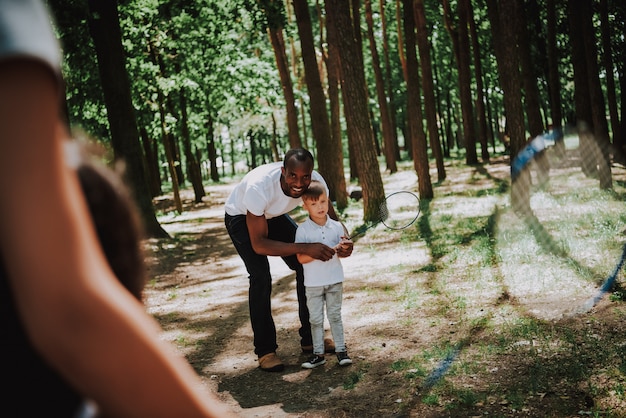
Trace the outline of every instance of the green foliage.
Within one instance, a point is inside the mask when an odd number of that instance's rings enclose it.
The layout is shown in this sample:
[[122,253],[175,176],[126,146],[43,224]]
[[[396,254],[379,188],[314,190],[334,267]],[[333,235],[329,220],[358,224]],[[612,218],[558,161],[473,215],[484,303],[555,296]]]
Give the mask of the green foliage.
[[[251,163],[252,144],[263,161],[271,159],[270,138],[276,139],[280,150],[287,148],[287,127],[285,121],[285,100],[276,67],[275,55],[267,35],[268,28],[280,30],[283,36],[295,94],[302,112],[301,129],[309,135],[308,100],[301,60],[298,34],[291,4],[282,0],[126,0],[117,2],[127,67],[138,125],[157,144],[160,163],[164,158],[162,135],[171,134],[177,140],[187,129],[193,146],[202,162],[208,159],[207,143],[213,141],[217,148],[217,156],[234,175],[236,162]],[[63,47],[67,105],[70,122],[105,142],[109,140],[109,124],[100,86],[98,67],[89,32],[87,2],[75,0],[46,0],[53,12]],[[458,71],[451,33],[444,25],[442,2],[424,2],[442,140],[461,154],[465,150],[454,141],[463,129],[460,114]],[[398,6],[402,2],[381,2],[372,2],[374,35],[390,101],[394,108],[400,143],[404,142],[407,96],[400,56],[404,54]],[[494,153],[502,148],[497,137],[504,128],[503,95],[496,64],[486,1],[472,2],[478,40],[480,62],[492,129],[496,138],[491,145]],[[526,13],[532,60],[546,123],[549,119],[548,67],[545,43],[547,36],[546,1],[526,2]],[[574,114],[574,89],[566,2],[556,2],[557,35],[562,111],[564,115]],[[620,2],[608,2],[612,54],[615,76],[623,78],[624,29],[625,11]],[[321,70],[327,53],[326,14],[322,2],[309,5]],[[367,37],[363,35],[363,56],[374,126],[378,126],[379,112],[376,96],[372,58]],[[479,195],[501,193],[508,187],[506,182],[500,182],[491,189],[478,191]],[[455,12],[458,2],[451,1],[453,25],[458,24]],[[187,126],[183,126],[182,111],[188,114]],[[409,154],[405,144],[401,154],[405,159]],[[308,138],[303,138],[308,147],[315,148]],[[471,80],[471,89],[475,94],[476,80]],[[183,167],[186,156],[180,155],[178,159]],[[607,52],[600,48],[599,59]],[[601,27],[595,15],[597,31]]]
[[358,382],[362,380],[364,373],[362,370],[359,370],[355,372],[352,372],[344,379],[343,388],[347,390],[354,389],[358,383]]

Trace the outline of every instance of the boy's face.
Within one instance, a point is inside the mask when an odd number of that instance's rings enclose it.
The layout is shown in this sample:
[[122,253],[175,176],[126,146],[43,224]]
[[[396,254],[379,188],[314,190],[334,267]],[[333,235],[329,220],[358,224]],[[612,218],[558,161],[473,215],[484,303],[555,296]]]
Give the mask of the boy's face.
[[325,223],[328,211],[329,205],[329,201],[327,195],[323,192],[316,201],[309,198],[303,199],[303,206],[308,213],[310,217],[314,222],[319,223]]

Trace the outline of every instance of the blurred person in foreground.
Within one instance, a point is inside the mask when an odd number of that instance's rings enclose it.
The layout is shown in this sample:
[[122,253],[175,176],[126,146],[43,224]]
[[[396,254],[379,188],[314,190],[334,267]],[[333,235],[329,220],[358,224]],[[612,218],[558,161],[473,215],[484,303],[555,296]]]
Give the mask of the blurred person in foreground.
[[146,313],[142,304],[115,276],[100,245],[75,169],[66,163],[64,146],[68,133],[59,116],[62,87],[60,72],[60,53],[45,6],[38,0],[0,0],[0,196],[0,317],[4,334],[1,353],[6,365],[3,369],[2,412],[12,417],[55,416],[76,417],[84,398],[92,399],[103,416],[130,417],[220,417],[229,415],[229,411],[215,395],[203,389],[201,381],[189,364],[170,345],[160,340],[158,323]]

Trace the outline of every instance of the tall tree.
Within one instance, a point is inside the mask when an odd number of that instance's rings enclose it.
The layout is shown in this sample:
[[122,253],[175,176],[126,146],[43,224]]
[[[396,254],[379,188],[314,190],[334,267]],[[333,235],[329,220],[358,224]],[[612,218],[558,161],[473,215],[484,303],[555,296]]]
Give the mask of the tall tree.
[[530,42],[531,35],[528,30],[528,23],[525,8],[523,2],[515,2],[516,19],[514,21],[517,26],[515,29],[517,36],[517,42],[520,59],[520,68],[523,85],[524,99],[526,110],[526,115],[528,122],[528,129],[531,137],[535,137],[543,132],[543,125],[540,110],[541,109],[537,82],[538,74],[534,73],[535,66],[531,57]]
[[[510,154],[512,160],[526,144],[522,101],[520,66],[516,40],[517,36],[515,32],[516,24],[510,21],[516,19],[515,10],[517,0],[487,0],[488,13],[497,64],[500,83],[503,90],[504,109],[506,118],[506,130],[510,140]],[[530,175],[528,170],[524,170],[519,178],[514,184],[511,191],[511,200],[514,210],[522,216],[530,216],[532,212],[530,205]]]
[[378,219],[380,205],[384,202],[385,194],[375,149],[374,136],[369,117],[362,57],[355,35],[349,4],[343,0],[326,0],[326,9],[328,18],[327,25],[335,24],[340,58],[340,67],[342,94],[344,105],[344,112],[348,129],[354,141],[354,160],[357,167],[363,192],[364,221],[373,221]]
[[[626,94],[623,93],[626,92],[626,40],[622,39],[616,48],[619,53],[619,56],[615,63],[621,68],[618,80],[621,94],[620,103],[620,121],[617,132],[617,137],[612,139],[615,145],[626,152]],[[616,22],[621,22],[621,26],[617,29],[621,28],[621,33],[624,33],[626,24],[626,4],[623,2],[616,2],[615,6]]]
[[464,140],[466,147],[466,164],[474,164],[478,163],[476,148],[476,131],[471,86],[472,87],[470,66],[471,62],[471,54],[470,47],[468,14],[469,0],[460,0],[457,6],[458,19],[458,31],[459,45],[458,52],[459,86],[461,109],[463,121]]
[[302,147],[302,142],[298,125],[298,111],[295,104],[295,95],[293,90],[293,86],[287,61],[283,31],[285,21],[283,1],[261,0],[259,3],[267,18],[267,29],[274,54],[286,105],[287,121],[290,148]]
[[[173,135],[168,127],[166,111],[166,96],[161,87],[160,83],[156,83],[157,106],[159,111],[160,130],[164,151],[165,149],[166,162],[171,181],[173,197],[177,213],[182,213],[183,209],[182,202],[180,195],[180,181],[181,177],[176,169],[177,164],[177,160],[175,156],[174,141]],[[154,40],[150,39],[148,42],[148,52],[154,64],[162,71],[163,64],[159,64],[160,56],[156,48]]]
[[435,90],[433,78],[432,63],[430,53],[430,44],[428,38],[429,37],[423,0],[414,0],[414,12],[417,34],[417,43],[420,57],[419,61],[421,70],[421,78],[424,97],[424,108],[431,151],[435,159],[436,163],[438,178],[439,182],[445,180],[446,174],[437,123],[437,107],[435,99]]
[[575,4],[568,3],[568,14],[570,42],[574,75],[574,92],[577,126],[579,130],[580,138],[581,155],[593,157],[581,158],[582,171],[588,176],[600,178],[600,188],[612,188],[612,180],[608,155],[608,129],[606,124],[605,107],[598,75],[597,53],[595,45],[595,34],[592,22],[593,12],[591,4],[588,0],[584,0]]
[[[535,67],[531,55],[531,31],[528,30],[528,24],[527,14],[523,2],[517,2],[515,12],[517,17],[514,22],[517,26],[515,30],[517,36],[518,50],[520,58],[520,72],[523,84],[524,100],[526,111],[526,116],[528,123],[528,129],[531,139],[541,134],[544,130],[541,113],[539,90],[537,83],[538,74],[535,73]],[[548,181],[549,171],[549,161],[545,152],[541,152],[536,156],[537,166],[537,173],[539,184],[542,185]],[[527,1],[526,5],[530,7],[536,7],[535,1]]]
[[[337,144],[339,148],[335,152],[340,153],[343,159],[343,150],[341,112],[340,85],[340,60],[336,26],[332,21],[334,15],[326,13],[327,19],[326,25],[327,31],[327,50],[325,55],[325,61],[327,72],[328,94],[330,106],[330,113],[331,135],[333,143]],[[347,196],[341,194],[336,196],[338,209],[343,209],[348,205]]]
[[[562,132],[563,122],[561,96],[561,87],[559,73],[559,51],[557,45],[557,27],[558,25],[555,0],[547,0],[547,37],[548,75],[549,100],[550,104],[550,115],[553,129],[558,133]],[[558,143],[560,147],[562,144],[559,137]]]
[[413,8],[413,0],[403,0],[403,21],[407,78],[407,133],[410,139],[414,166],[418,179],[418,189],[420,198],[427,199],[432,199],[434,195],[429,171],[429,167],[426,138],[424,131],[420,99],[419,76],[419,68],[417,60],[415,33],[415,20]]
[[453,42],[458,73],[458,82],[462,116],[463,132],[464,145],[466,149],[466,164],[477,164],[476,140],[471,88],[470,57],[470,47],[468,27],[468,0],[460,0],[457,5],[458,25],[454,26],[449,0],[443,0],[444,8],[444,20],[449,33]]
[[[171,94],[172,98],[169,102],[170,113],[175,114],[177,107],[179,117],[177,117],[178,129],[185,159],[186,174],[192,185],[195,203],[200,203],[206,195],[203,183],[200,161],[196,158],[197,150],[191,138],[189,111],[189,96],[195,88],[190,88],[189,82],[177,83],[177,94]],[[189,71],[185,67],[191,57],[184,45],[179,34],[180,25],[173,25],[169,32],[171,47],[166,50],[174,74],[186,81]],[[190,0],[184,0],[175,5],[167,3],[162,9],[162,15],[169,21],[175,21],[182,23],[190,23],[191,17],[176,8],[193,10],[194,2]],[[175,98],[179,98],[176,104]]]
[[117,1],[105,1],[89,0],[89,15],[88,22],[98,61],[98,65],[111,133],[111,140],[116,156],[121,158],[127,163],[128,177],[143,220],[145,230],[148,235],[154,237],[169,237],[166,232],[157,221],[152,202],[144,165],[138,130],[131,98],[130,82],[125,66],[124,53],[118,14]]
[[385,91],[385,85],[375,38],[374,33],[373,13],[372,11],[371,0],[365,0],[365,12],[367,27],[367,35],[369,43],[372,62],[372,67],[375,78],[375,86],[382,129],[383,141],[383,149],[387,165],[387,169],[391,173],[397,172],[396,158],[393,131],[386,92]]
[[[612,55],[611,34],[611,26],[609,18],[609,13],[608,0],[599,0],[600,10],[602,57],[602,64],[606,80],[606,89],[610,120],[611,124],[612,138],[616,139],[619,121],[614,73],[614,68]],[[620,149],[616,147],[616,152],[619,152],[621,160],[626,160],[624,157],[624,150]]]
[[389,35],[387,26],[386,9],[385,10],[386,0],[379,0],[379,5],[381,24],[383,51],[383,55],[385,66],[385,72],[386,92],[389,99],[388,107],[392,126],[392,132],[394,148],[394,154],[397,161],[401,159],[398,141],[397,122],[396,120],[397,114],[393,84],[392,70],[390,56],[390,48]]
[[481,50],[477,27],[475,20],[473,8],[469,0],[466,7],[468,15],[469,29],[473,61],[474,72],[474,76],[476,84],[476,104],[475,109],[476,115],[478,140],[481,146],[481,157],[483,161],[489,161],[490,159],[488,148],[488,143],[487,116],[485,106],[485,102],[483,80],[483,74],[481,58]]
[[[587,87],[587,66],[585,61],[584,42],[581,29],[582,25],[582,17],[580,14],[579,4],[569,3],[567,7],[567,17],[569,29],[569,42],[571,54],[570,58],[573,69],[574,99],[574,114],[571,122],[574,122],[578,128],[587,132],[592,119],[589,91]],[[588,176],[597,176],[597,167],[594,161],[588,158],[583,158],[581,161],[581,168],[584,174]],[[580,145],[583,155],[592,155],[592,147],[589,134],[580,135]]]
[[[318,169],[328,183],[330,190],[330,198],[337,201],[339,209],[345,208],[347,201],[347,194],[343,163],[343,154],[340,139],[331,135],[330,124],[326,102],[326,98],[322,84],[318,67],[308,4],[307,0],[292,0],[296,17],[301,46],[301,50],[305,73],[305,77],[310,99],[311,125],[316,145],[318,160]],[[338,204],[341,200],[343,208]]]
[[595,142],[594,146],[598,151],[596,163],[598,165],[599,185],[601,189],[612,189],[612,178],[610,156],[610,144],[608,130],[608,125],[606,115],[606,106],[600,80],[600,76],[598,60],[597,41],[593,19],[594,16],[592,0],[585,0],[580,2],[582,11],[581,15],[585,60],[587,67],[587,86],[591,103],[593,135]]

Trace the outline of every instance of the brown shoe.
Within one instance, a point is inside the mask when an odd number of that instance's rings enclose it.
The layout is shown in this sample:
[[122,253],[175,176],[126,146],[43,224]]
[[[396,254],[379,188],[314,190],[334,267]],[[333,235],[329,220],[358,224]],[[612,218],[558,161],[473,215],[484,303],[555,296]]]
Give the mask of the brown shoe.
[[284,370],[284,365],[278,357],[275,352],[264,355],[258,359],[260,370],[271,372],[278,372]]
[[[333,340],[329,338],[325,338],[324,341],[324,348],[326,353],[335,353],[335,345]],[[302,352],[305,354],[312,354],[313,352],[313,345],[303,345],[302,347],[301,345]]]
[[324,341],[324,348],[326,353],[335,353],[335,344],[333,340],[329,338],[325,338]]

